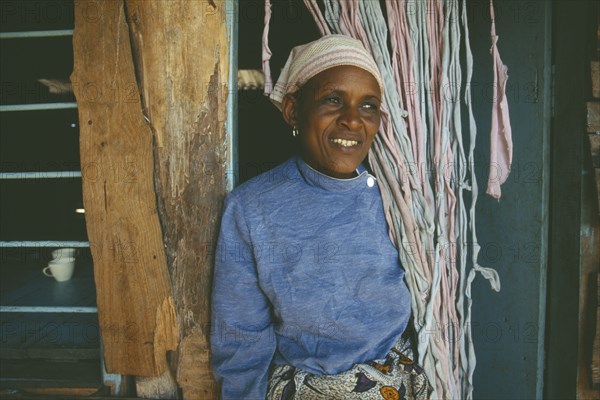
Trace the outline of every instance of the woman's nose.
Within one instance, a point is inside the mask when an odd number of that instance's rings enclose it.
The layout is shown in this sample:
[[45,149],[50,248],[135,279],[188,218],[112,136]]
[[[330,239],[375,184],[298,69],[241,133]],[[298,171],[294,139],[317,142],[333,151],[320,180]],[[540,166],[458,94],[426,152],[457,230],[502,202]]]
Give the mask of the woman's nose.
[[341,114],[338,119],[338,123],[346,128],[351,130],[355,130],[360,127],[361,121],[359,113],[357,109],[354,107],[345,106],[341,111]]

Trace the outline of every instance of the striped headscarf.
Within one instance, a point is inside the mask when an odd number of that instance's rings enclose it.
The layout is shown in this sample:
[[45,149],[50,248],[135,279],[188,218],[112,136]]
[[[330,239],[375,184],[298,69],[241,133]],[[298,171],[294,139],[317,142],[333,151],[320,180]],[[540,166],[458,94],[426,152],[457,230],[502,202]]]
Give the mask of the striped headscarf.
[[322,37],[315,41],[302,45],[293,48],[280,75],[278,80],[273,89],[270,98],[277,108],[281,110],[282,101],[286,94],[295,92],[310,79],[319,73],[333,67],[348,65],[358,67],[372,74],[376,79],[383,95],[383,82],[378,68],[372,56],[364,47],[360,41],[348,36],[337,34],[333,34]]

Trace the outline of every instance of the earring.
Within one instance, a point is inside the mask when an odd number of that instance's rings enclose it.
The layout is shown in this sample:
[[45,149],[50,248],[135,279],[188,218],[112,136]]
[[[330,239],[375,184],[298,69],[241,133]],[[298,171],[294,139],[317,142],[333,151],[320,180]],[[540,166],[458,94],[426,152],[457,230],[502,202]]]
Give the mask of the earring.
[[298,128],[295,125],[292,130],[292,135],[293,137],[297,137],[299,134]]

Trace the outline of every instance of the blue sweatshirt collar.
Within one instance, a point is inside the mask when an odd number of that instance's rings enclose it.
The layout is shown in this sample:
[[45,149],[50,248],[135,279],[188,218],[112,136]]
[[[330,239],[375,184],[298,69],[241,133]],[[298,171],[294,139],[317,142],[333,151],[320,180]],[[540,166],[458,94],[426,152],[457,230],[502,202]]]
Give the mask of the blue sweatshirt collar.
[[358,176],[347,179],[340,179],[329,176],[314,169],[305,162],[300,156],[296,157],[296,162],[299,172],[306,182],[313,186],[332,191],[344,191],[351,190],[362,185],[367,186],[367,181],[370,176],[367,170],[362,164],[358,166],[357,170]]

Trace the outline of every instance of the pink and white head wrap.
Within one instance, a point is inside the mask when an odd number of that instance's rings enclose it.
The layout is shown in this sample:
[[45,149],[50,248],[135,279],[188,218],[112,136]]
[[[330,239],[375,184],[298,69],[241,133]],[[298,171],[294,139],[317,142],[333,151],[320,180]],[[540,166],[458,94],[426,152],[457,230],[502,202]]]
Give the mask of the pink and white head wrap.
[[371,54],[365,49],[360,41],[348,36],[337,34],[323,36],[317,40],[293,48],[280,75],[278,80],[273,89],[270,98],[277,108],[281,110],[282,101],[286,94],[295,92],[310,79],[319,73],[333,67],[348,65],[357,67],[365,70],[373,75],[377,81],[383,95],[383,82],[378,68]]

